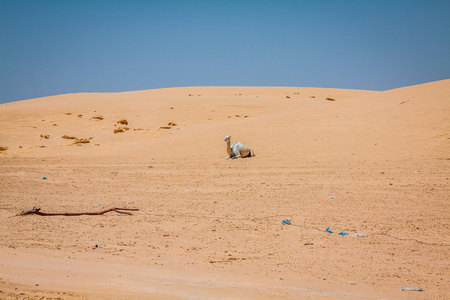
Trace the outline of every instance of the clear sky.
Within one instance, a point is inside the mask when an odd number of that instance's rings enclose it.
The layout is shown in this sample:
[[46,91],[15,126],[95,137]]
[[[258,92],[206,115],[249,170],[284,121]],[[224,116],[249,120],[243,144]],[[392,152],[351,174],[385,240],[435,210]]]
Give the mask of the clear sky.
[[73,0],[0,0],[0,103],[67,93],[88,92],[114,92],[188,86],[277,86],[320,87],[383,90],[450,78],[450,1],[380,0],[163,0],[155,1]]

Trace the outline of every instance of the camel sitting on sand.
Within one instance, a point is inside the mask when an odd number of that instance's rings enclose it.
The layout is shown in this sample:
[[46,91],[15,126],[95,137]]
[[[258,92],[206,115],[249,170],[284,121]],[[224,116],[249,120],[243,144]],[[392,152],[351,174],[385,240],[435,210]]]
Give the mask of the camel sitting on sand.
[[226,136],[224,140],[227,142],[227,151],[229,155],[226,159],[231,158],[235,159],[240,157],[244,158],[247,157],[251,157],[255,156],[255,155],[251,148],[247,146],[240,142],[234,143],[230,146],[230,142],[231,136]]

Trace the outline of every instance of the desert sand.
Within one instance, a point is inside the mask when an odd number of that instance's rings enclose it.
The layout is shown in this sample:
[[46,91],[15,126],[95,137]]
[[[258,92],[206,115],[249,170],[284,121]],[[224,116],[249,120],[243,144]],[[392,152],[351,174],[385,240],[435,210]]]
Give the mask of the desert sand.
[[[319,299],[448,299],[450,295],[450,210],[449,206],[450,148],[450,79],[380,92],[319,88],[265,87],[188,87],[118,93],[95,93],[69,94],[9,103],[0,105],[0,299]],[[38,206],[42,212],[57,213],[95,212],[114,207],[140,209],[130,215],[109,212],[102,215],[64,216],[17,215]],[[224,139],[227,134],[251,147],[257,157],[228,159]],[[424,291],[402,291],[410,286],[419,287]]]

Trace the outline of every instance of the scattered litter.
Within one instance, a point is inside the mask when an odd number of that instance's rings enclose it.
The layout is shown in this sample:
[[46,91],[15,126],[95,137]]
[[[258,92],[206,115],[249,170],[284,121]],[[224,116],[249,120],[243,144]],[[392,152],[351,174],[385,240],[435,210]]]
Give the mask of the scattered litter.
[[153,166],[149,165],[148,168],[153,168]]
[[171,105],[170,109],[174,109],[173,105],[172,107]]
[[343,236],[345,236],[349,234],[345,232],[341,232],[339,233],[338,234],[338,235]]
[[366,237],[369,235],[362,233],[354,233],[355,236],[362,237]]
[[291,225],[291,222],[284,220],[282,222],[283,225]]
[[333,198],[335,197],[332,196],[328,197],[328,199],[335,199]]
[[15,246],[10,245],[9,248],[15,249]]
[[330,230],[330,227],[327,227],[326,232],[330,233],[334,233]]
[[356,285],[356,282],[352,281],[348,281],[350,282],[346,282],[346,284],[355,285]]
[[408,286],[410,287],[404,287],[403,286],[402,291],[424,291],[424,289],[420,287],[412,286]]
[[47,180],[47,178],[45,177],[43,177],[43,180]]

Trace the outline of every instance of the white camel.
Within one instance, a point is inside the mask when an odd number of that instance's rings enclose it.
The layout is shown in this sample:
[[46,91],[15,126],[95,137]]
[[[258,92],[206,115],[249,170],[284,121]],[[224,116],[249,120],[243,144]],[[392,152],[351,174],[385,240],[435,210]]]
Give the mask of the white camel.
[[226,136],[224,140],[227,142],[227,149],[228,155],[227,159],[230,158],[235,159],[240,157],[244,158],[247,157],[251,157],[255,156],[255,155],[251,148],[247,146],[240,142],[234,143],[230,146],[231,140],[230,142],[231,136]]

